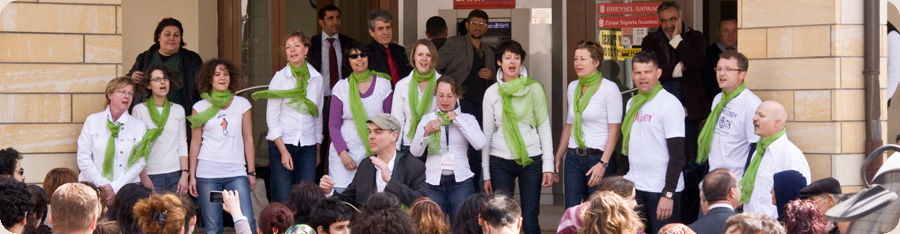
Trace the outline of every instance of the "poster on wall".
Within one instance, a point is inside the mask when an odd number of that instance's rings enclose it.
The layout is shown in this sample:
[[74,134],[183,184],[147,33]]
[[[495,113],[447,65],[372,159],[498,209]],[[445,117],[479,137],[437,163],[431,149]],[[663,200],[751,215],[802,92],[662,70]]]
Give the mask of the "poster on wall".
[[514,9],[516,4],[516,0],[453,0],[454,5],[454,9]]

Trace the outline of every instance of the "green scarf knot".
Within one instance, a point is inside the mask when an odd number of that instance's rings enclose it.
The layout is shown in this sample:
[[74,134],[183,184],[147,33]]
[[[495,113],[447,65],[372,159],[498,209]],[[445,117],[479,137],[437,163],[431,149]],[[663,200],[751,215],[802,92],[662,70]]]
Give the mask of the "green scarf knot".
[[516,163],[524,167],[534,162],[529,156],[524,143],[518,124],[519,122],[533,126],[537,126],[543,123],[548,117],[547,103],[543,87],[539,82],[528,77],[520,77],[499,85],[498,92],[502,99],[503,109],[503,126],[504,138],[512,156]]
[[115,151],[116,147],[115,143],[115,139],[118,138],[118,134],[122,124],[118,122],[113,123],[113,122],[107,119],[107,129],[112,133],[108,139],[104,157],[104,160],[102,164],[102,176],[110,181],[114,181],[114,176],[113,167],[115,159]]
[[736,89],[731,92],[727,92],[723,91],[722,99],[720,101],[709,115],[700,133],[698,140],[698,152],[696,160],[698,164],[705,162],[708,158],[715,127],[716,126],[721,113],[725,105],[740,94],[741,92],[745,90],[745,86],[742,82]]
[[209,93],[205,93],[201,94],[201,98],[208,101],[212,106],[203,111],[193,115],[187,117],[186,119],[191,122],[191,127],[192,129],[200,127],[215,116],[218,112],[230,102],[233,96],[232,92],[229,89],[224,91],[212,91]]
[[[440,135],[441,131],[439,128],[438,130],[430,134],[426,142],[427,143],[428,155],[441,155],[440,149],[441,147],[441,140]],[[453,122],[447,118],[448,113],[440,111],[436,113],[441,121],[440,124],[442,126],[447,126]]]
[[310,78],[309,69],[305,61],[300,67],[295,67],[289,63],[287,64],[291,71],[292,76],[296,79],[296,85],[293,89],[283,90],[266,90],[255,92],[251,95],[252,99],[255,100],[262,98],[270,99],[271,98],[289,98],[290,100],[284,104],[302,114],[314,117],[318,117],[319,115],[318,107],[313,101],[306,97],[309,79]]
[[[349,93],[349,104],[354,125],[359,136],[366,150],[365,156],[372,155],[368,139],[368,129],[366,121],[368,121],[370,117],[362,103],[359,88],[359,83],[368,81],[373,75],[387,79],[391,76],[381,76],[386,74],[377,72],[370,70],[368,70],[362,73],[353,73],[348,77]],[[376,82],[372,82],[372,86],[376,85]]]
[[740,182],[742,199],[741,200],[741,204],[749,202],[754,188],[757,174],[762,158],[766,151],[767,147],[771,145],[775,141],[784,135],[786,131],[783,129],[772,136],[760,139],[756,146],[756,152],[746,170]]
[[[410,139],[414,138],[418,124],[423,116],[431,109],[434,98],[434,92],[436,84],[436,72],[433,70],[423,75],[416,69],[412,75],[412,79],[409,83],[408,90],[408,99],[411,116],[409,130],[407,136]],[[420,82],[427,82],[428,82],[420,99],[418,92]]]
[[646,93],[640,92],[635,96],[631,99],[633,100],[630,107],[627,111],[621,126],[623,139],[622,144],[622,154],[628,156],[630,135],[631,129],[639,111],[646,102],[652,99],[662,90],[662,86],[658,83],[651,91]]
[[[584,139],[584,134],[582,128],[582,113],[586,108],[595,92],[602,81],[602,76],[601,72],[597,71],[586,77],[579,77],[578,85],[576,86],[573,99],[574,105],[574,121],[572,125],[572,133],[576,142],[580,148],[587,148]],[[582,96],[582,88],[587,87],[587,91]]]

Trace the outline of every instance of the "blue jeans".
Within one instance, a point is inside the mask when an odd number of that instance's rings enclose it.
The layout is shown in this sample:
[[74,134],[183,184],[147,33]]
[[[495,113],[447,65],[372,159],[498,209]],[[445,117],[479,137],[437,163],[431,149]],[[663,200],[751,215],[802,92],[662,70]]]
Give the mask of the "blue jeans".
[[[602,159],[603,153],[597,154],[589,154],[585,156],[578,156],[573,149],[566,150],[566,156],[564,164],[564,189],[565,207],[568,208],[580,204],[584,201],[587,201],[596,190],[598,186],[588,187],[588,181],[591,177],[584,175]],[[611,156],[604,174],[604,178],[615,174],[617,169],[616,156]]]
[[532,163],[524,167],[518,164],[513,160],[502,159],[498,157],[493,156],[489,158],[490,168],[490,174],[492,187],[495,193],[503,193],[512,197],[515,190],[515,184],[517,177],[520,190],[520,194],[523,220],[523,229],[526,234],[541,234],[538,217],[540,211],[540,196],[542,184],[542,161],[540,156],[532,156]]
[[210,191],[236,190],[239,195],[241,210],[243,215],[247,217],[250,224],[252,233],[256,233],[256,223],[250,195],[250,186],[248,177],[244,176],[224,178],[197,178],[197,188],[199,195],[198,199],[203,218],[205,225],[205,232],[208,234],[223,234],[222,214],[223,210],[222,204],[214,203],[210,202]]
[[682,193],[678,192],[674,193],[673,200],[673,207],[672,214],[667,220],[658,220],[656,214],[659,200],[663,195],[660,193],[652,193],[639,190],[635,190],[635,199],[638,204],[637,210],[641,213],[641,217],[644,217],[645,230],[651,230],[645,233],[658,233],[660,228],[665,225],[671,223],[680,223],[681,215],[681,201]]
[[314,145],[300,147],[285,143],[285,147],[290,154],[293,161],[294,170],[289,170],[284,167],[281,160],[281,153],[273,141],[268,142],[270,164],[269,165],[270,173],[269,181],[272,198],[274,202],[286,203],[290,195],[290,191],[292,186],[302,181],[307,181],[312,183],[316,183],[315,172],[316,174],[316,146]]
[[178,183],[183,173],[182,171],[178,171],[174,172],[154,175],[148,175],[154,187],[155,192],[159,194],[166,192],[176,193],[177,189]]
[[442,175],[439,186],[429,185],[428,193],[428,197],[440,206],[442,211],[449,217],[452,224],[455,220],[459,207],[469,196],[475,193],[474,189],[472,186],[472,177],[461,182],[455,182],[455,175]]

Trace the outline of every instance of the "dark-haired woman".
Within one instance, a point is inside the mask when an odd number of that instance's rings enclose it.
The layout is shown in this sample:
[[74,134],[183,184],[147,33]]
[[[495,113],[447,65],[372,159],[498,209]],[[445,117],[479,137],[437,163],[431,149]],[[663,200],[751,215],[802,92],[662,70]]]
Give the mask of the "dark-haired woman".
[[188,152],[184,108],[179,104],[171,102],[167,97],[170,92],[181,87],[181,79],[173,70],[162,64],[153,64],[145,72],[147,78],[138,85],[149,99],[144,103],[134,106],[133,111],[135,117],[143,121],[147,128],[151,143],[149,148],[142,149],[149,151],[145,173],[149,175],[151,189],[158,193],[162,193],[166,191],[181,194],[187,193],[189,185],[188,160]]
[[[197,91],[194,85],[194,78],[201,66],[203,61],[199,55],[195,52],[184,48],[185,44],[183,40],[183,35],[184,31],[181,22],[173,18],[165,18],[158,23],[154,32],[153,37],[154,44],[147,50],[137,56],[134,63],[127,76],[131,77],[136,83],[143,83],[145,79],[150,79],[150,74],[144,73],[152,64],[163,64],[168,67],[177,72],[183,86],[178,89],[173,89],[166,95],[170,102],[178,104],[182,106],[191,106],[200,99],[200,95]],[[132,105],[138,105],[143,101],[141,96],[135,96]],[[190,115],[189,110],[186,110],[185,115]]]

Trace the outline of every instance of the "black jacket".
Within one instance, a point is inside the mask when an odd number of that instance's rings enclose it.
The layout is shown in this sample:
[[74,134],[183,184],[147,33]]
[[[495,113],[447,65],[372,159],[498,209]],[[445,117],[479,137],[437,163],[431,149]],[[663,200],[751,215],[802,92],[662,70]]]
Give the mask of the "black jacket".
[[[322,61],[327,60],[327,56],[322,58],[322,33],[316,35],[311,38],[311,44],[309,50],[307,54],[307,60],[317,71],[322,72]],[[349,47],[355,40],[343,34],[338,33],[338,42],[340,45],[341,49],[345,49]],[[346,78],[350,73],[351,71],[349,66],[343,66],[338,68],[344,76],[339,76],[340,79]],[[338,56],[337,60],[341,62],[343,58],[339,57]],[[327,82],[330,78],[328,77],[323,77]],[[335,51],[338,53],[343,53],[343,51]]]
[[[185,112],[185,116],[190,116],[193,104],[200,100],[200,95],[195,84],[195,76],[200,69],[203,62],[200,56],[195,52],[182,47],[178,53],[181,59],[181,63],[177,71],[182,79],[182,94],[184,98],[183,103],[177,103],[184,107]],[[143,71],[149,67],[153,55],[158,53],[159,45],[155,44],[147,50],[138,55],[133,66],[126,76],[130,76],[136,71]],[[142,95],[135,95],[132,103],[132,107],[135,105],[140,104],[143,99]],[[149,78],[150,74],[144,74],[145,78]]]
[[703,217],[688,226],[698,234],[720,234],[724,233],[725,224],[728,218],[737,214],[734,210],[722,207],[717,207],[708,211],[706,216]]
[[[369,69],[379,72],[382,72],[391,75],[387,59],[387,55],[385,52],[386,48],[376,41],[374,41],[368,45],[368,55]],[[413,69],[410,63],[404,47],[394,43],[389,44],[390,53],[395,65],[397,68],[399,77],[392,77],[392,89],[394,83],[407,76]]]
[[[425,166],[422,161],[406,153],[403,153],[398,151],[395,156],[395,164],[392,172],[391,179],[386,186],[384,192],[396,195],[403,204],[410,208],[413,201],[419,198],[427,196],[428,185],[425,181]],[[344,192],[340,194],[336,194],[340,199],[351,203],[358,207],[362,203],[366,201],[371,194],[377,193],[376,183],[375,179],[381,179],[381,175],[375,173],[377,172],[370,156],[362,160],[352,181]]]
[[701,79],[704,85],[706,95],[711,101],[717,94],[721,92],[721,88],[719,88],[717,80],[717,74],[714,69],[717,65],[718,60],[721,53],[723,52],[716,43],[712,43],[707,49],[706,54],[703,65],[701,67]]
[[707,43],[703,33],[682,25],[683,30],[681,35],[683,40],[674,49],[669,43],[669,39],[661,28],[658,28],[656,32],[644,38],[641,45],[643,51],[652,51],[656,54],[660,67],[663,71],[659,81],[662,84],[674,80],[672,73],[675,67],[679,62],[683,63],[684,70],[682,74],[682,93],[684,100],[681,100],[685,107],[687,112],[687,118],[694,120],[706,119],[710,111],[711,102],[712,98],[707,97],[703,84],[701,80],[700,68],[705,59]]

